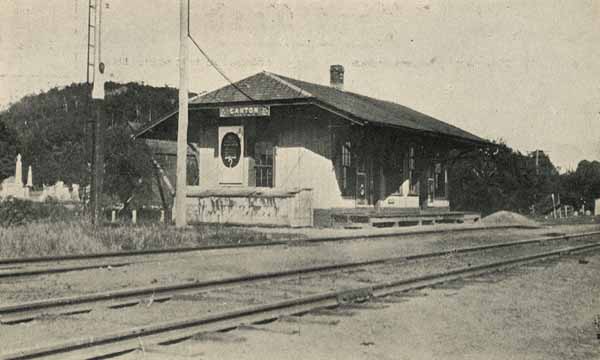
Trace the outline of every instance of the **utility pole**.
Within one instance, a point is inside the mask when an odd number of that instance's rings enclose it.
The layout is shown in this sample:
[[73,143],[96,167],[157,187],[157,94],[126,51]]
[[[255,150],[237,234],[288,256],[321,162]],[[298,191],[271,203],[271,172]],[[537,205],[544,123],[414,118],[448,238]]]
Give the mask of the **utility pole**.
[[[92,203],[91,200],[91,189],[93,185],[93,153],[92,149],[93,145],[93,126],[94,122],[92,118],[91,98],[86,97],[85,106],[87,113],[83,126],[84,148],[84,162],[90,191],[87,191],[88,186],[83,187],[83,191],[84,215],[91,214]],[[96,13],[96,0],[88,0],[88,20],[86,70],[86,85],[91,85],[93,81],[93,77],[95,69],[94,61],[95,59],[95,49]],[[91,215],[90,220],[92,221],[93,217]],[[90,165],[88,168],[88,160]],[[86,181],[81,182],[85,184]]]
[[187,161],[187,148],[188,112],[188,83],[189,79],[188,74],[188,34],[189,15],[188,0],[180,0],[180,32],[179,65],[179,103],[178,122],[177,145],[176,191],[175,208],[175,221],[176,227],[183,227],[187,225],[186,214]]
[[101,62],[101,28],[102,0],[95,0],[94,51],[94,72],[92,94],[92,118],[94,118],[92,133],[92,164],[91,199],[91,220],[92,224],[100,224],[102,214],[101,201],[103,186],[104,164],[104,153],[103,149],[104,137],[104,126],[103,111],[105,92],[104,85],[104,63]]

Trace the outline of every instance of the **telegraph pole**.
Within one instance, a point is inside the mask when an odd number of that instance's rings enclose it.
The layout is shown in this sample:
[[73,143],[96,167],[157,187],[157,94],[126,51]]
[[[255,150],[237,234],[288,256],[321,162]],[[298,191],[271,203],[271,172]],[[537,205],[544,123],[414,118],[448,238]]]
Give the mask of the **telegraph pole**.
[[189,15],[188,0],[180,0],[180,26],[179,71],[179,103],[178,122],[177,145],[176,193],[175,206],[175,221],[176,227],[183,227],[187,225],[186,214],[187,161],[187,148],[188,112],[188,83],[189,79],[188,74],[188,34]]
[[105,94],[104,65],[101,60],[101,26],[102,0],[95,0],[94,51],[94,72],[92,94],[92,117],[96,117],[93,121],[92,138],[92,164],[91,199],[91,220],[92,224],[98,224],[101,222],[102,214],[101,200],[103,187],[104,163],[104,153],[103,149],[104,137],[104,129],[103,110]]

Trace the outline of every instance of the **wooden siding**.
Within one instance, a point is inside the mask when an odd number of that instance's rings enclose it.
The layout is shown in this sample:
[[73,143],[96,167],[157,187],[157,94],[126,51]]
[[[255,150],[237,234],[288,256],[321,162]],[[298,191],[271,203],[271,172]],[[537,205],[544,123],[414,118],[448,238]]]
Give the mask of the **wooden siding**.
[[[254,143],[262,141],[274,144],[273,186],[280,189],[311,188],[314,196],[313,207],[318,208],[353,207],[363,204],[373,205],[393,194],[408,195],[409,168],[409,148],[414,145],[416,166],[412,180],[420,190],[420,203],[426,206],[427,182],[434,159],[446,156],[450,146],[439,141],[423,139],[396,129],[374,126],[356,125],[314,105],[271,106],[271,117],[226,118],[219,118],[217,110],[193,112],[190,139],[196,142],[199,155],[200,169],[199,183],[201,188],[209,189],[219,187],[219,173],[220,165],[218,137],[218,126],[244,125],[244,152],[242,161],[246,170],[243,186],[256,187]],[[357,200],[358,189],[342,197],[341,145],[347,138],[353,142],[355,161],[361,159],[364,172],[365,197],[362,202]]]
[[342,196],[333,158],[332,135],[331,129],[337,126],[348,126],[348,122],[340,119],[334,115],[314,106],[308,106],[300,107],[296,106],[284,108],[274,114],[273,125],[278,138],[275,163],[276,187],[285,188],[304,187],[313,188],[313,207],[318,208],[341,207],[351,207],[355,205],[353,198],[346,198]]
[[314,207],[354,206],[354,199],[346,199],[342,198],[332,157],[333,150],[331,144],[331,128],[348,126],[348,122],[340,119],[326,111],[314,106],[290,106],[272,107],[270,117],[265,117],[230,119],[218,119],[217,114],[215,116],[197,115],[193,121],[202,124],[195,127],[197,132],[189,136],[195,141],[199,152],[200,172],[200,188],[219,188],[218,179],[220,161],[218,143],[218,126],[243,125],[245,146],[243,161],[247,170],[244,185],[250,187],[256,186],[254,163],[254,144],[259,141],[271,142],[275,146],[274,157],[274,187],[283,189],[298,188],[313,188]]

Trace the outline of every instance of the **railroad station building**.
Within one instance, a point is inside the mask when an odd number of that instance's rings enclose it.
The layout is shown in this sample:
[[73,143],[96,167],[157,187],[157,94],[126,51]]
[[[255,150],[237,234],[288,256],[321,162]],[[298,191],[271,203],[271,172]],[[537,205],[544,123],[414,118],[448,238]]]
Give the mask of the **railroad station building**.
[[[450,213],[448,197],[452,188],[448,175],[449,154],[454,150],[467,150],[491,144],[482,138],[432,117],[395,103],[376,99],[343,90],[344,68],[338,64],[330,67],[330,85],[326,86],[298,80],[264,71],[219,89],[191,99],[189,105],[188,160],[191,154],[196,161],[187,191],[189,203],[188,217],[194,222],[306,226],[330,221],[331,214],[357,213],[370,214],[394,211],[407,213],[412,210],[421,213],[432,210]],[[173,150],[177,131],[177,112],[147,124],[138,130],[135,137],[148,139],[151,144],[170,143]],[[164,175],[158,185],[164,187],[166,182],[175,183],[174,163],[154,162]]]

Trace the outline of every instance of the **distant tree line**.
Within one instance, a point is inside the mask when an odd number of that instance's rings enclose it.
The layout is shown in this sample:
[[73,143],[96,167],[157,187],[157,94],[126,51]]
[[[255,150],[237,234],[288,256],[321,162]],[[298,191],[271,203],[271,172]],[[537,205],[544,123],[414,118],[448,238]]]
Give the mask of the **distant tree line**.
[[593,208],[595,199],[600,198],[600,162],[596,160],[592,161],[582,160],[578,165],[575,171],[571,171],[561,175],[561,201],[567,204],[572,204],[579,208],[584,204],[587,210]]
[[551,195],[555,194],[555,204],[570,205],[577,209],[584,205],[586,209],[593,209],[594,199],[600,198],[600,162],[596,161],[591,162],[584,160],[580,162],[575,171],[571,171],[561,174],[545,153],[541,151],[524,154],[511,148],[503,142],[499,141],[490,146],[472,151],[457,157],[450,167],[450,199],[453,209],[479,211],[485,214],[500,210],[508,210],[524,213],[546,214],[553,209]]

